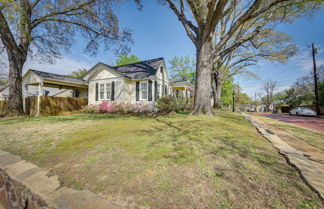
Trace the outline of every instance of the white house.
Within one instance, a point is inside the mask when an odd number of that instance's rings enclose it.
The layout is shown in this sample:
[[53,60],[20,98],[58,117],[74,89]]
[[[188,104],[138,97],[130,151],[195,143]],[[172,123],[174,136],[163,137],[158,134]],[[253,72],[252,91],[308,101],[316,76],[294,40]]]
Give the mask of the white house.
[[[28,70],[22,80],[23,97],[34,96],[72,97],[79,97],[88,98],[88,105],[97,105],[105,101],[111,101],[119,103],[135,103],[154,104],[162,95],[172,94],[179,98],[193,96],[194,86],[189,82],[182,79],[175,79],[171,82],[169,78],[165,63],[163,58],[158,58],[121,66],[112,66],[99,62],[86,73],[81,79],[35,70]],[[8,87],[0,92],[3,97],[7,97]]]
[[90,69],[83,78],[88,84],[88,104],[99,104],[103,101],[110,101],[130,103],[139,103],[152,104],[163,95],[171,93],[171,87],[165,63],[163,58],[156,59],[153,59],[126,65],[113,67],[100,62]]

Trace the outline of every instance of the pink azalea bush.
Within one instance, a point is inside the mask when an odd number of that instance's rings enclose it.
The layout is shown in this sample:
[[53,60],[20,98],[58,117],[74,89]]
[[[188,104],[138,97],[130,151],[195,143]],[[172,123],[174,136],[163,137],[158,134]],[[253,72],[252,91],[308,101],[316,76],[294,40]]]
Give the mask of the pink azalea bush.
[[82,112],[87,113],[105,113],[116,114],[114,113],[121,114],[146,114],[155,112],[155,109],[153,105],[149,105],[141,103],[132,104],[130,103],[120,103],[104,101],[101,104],[97,105],[89,105],[88,107],[84,108]]

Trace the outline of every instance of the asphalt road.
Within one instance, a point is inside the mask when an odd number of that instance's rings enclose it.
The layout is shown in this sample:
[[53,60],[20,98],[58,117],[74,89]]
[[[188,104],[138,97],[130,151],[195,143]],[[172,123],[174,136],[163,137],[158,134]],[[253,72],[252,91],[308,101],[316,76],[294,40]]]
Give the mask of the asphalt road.
[[284,114],[280,114],[262,113],[256,113],[254,114],[262,115],[266,116],[270,118],[285,122],[292,123],[299,126],[317,131],[323,133],[324,133],[324,118],[320,118],[301,116],[292,116]]

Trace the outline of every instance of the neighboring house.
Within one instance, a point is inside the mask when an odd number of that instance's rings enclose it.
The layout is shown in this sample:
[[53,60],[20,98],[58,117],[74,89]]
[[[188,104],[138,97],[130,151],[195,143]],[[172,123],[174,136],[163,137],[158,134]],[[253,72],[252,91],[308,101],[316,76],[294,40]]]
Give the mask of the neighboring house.
[[[87,82],[81,79],[50,73],[29,69],[25,74],[22,79],[23,91],[23,96],[56,96],[60,94],[64,97],[78,97],[87,98],[88,91],[88,87]],[[62,94],[62,92],[67,92],[66,94]]]
[[192,97],[194,93],[195,87],[187,78],[183,77],[181,78],[176,78],[170,79],[171,84],[172,88],[172,92],[175,97],[178,98],[188,98]]
[[[86,73],[81,79],[50,73],[34,70],[28,70],[22,78],[22,82],[23,96],[43,96],[66,97],[75,97],[88,98],[88,105],[97,105],[105,101],[111,101],[119,103],[137,103],[152,104],[164,95],[172,94],[180,98],[193,96],[194,90],[194,85],[185,79],[174,79],[170,82],[165,63],[163,58],[148,60],[126,65],[113,67],[99,62]],[[8,87],[0,92],[0,98],[7,98],[8,94]]]
[[153,59],[126,65],[113,67],[99,62],[84,75],[83,79],[88,82],[89,88],[88,100],[89,104],[99,104],[103,101],[110,101],[130,103],[139,103],[152,104],[163,95],[171,93],[171,88],[165,63],[163,58],[156,59]]
[[1,87],[0,88],[0,101],[3,100],[8,100],[9,96],[9,91],[8,84],[7,86]]

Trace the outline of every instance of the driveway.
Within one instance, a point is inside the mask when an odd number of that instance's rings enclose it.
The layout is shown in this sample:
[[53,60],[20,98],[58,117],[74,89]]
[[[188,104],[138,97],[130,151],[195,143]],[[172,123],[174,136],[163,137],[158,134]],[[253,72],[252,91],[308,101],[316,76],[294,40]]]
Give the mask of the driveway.
[[273,119],[277,119],[277,120],[290,123],[306,128],[314,130],[319,132],[324,133],[324,118],[307,117],[301,116],[292,116],[284,114],[280,114],[264,113],[252,113],[255,114],[262,115]]

